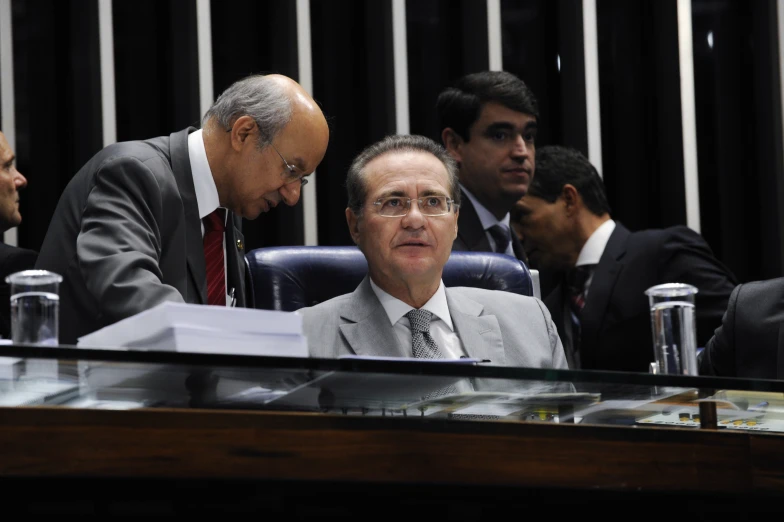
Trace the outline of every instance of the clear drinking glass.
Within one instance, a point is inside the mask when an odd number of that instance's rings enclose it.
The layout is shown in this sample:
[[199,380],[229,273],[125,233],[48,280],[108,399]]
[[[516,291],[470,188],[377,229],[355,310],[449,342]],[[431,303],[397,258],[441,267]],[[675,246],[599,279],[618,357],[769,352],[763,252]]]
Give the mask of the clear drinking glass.
[[649,299],[655,363],[658,367],[658,373],[665,374],[698,375],[696,350],[695,297],[699,289],[691,285],[679,283],[666,283],[649,288],[645,292]]
[[59,311],[59,285],[62,281],[62,277],[55,273],[43,270],[28,270],[8,275],[5,280],[10,286],[11,331],[14,344],[33,344],[58,345]]

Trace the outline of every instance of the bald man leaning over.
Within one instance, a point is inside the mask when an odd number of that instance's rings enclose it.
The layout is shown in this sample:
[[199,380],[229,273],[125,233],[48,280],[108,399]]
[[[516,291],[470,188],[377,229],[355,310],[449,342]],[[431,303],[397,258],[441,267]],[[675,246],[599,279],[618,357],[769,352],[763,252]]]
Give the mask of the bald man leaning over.
[[242,79],[228,88],[205,114],[202,129],[187,128],[169,136],[110,145],[93,157],[75,176],[65,190],[56,209],[36,266],[65,276],[61,291],[60,342],[73,343],[81,336],[167,301],[220,305],[245,305],[243,240],[241,233],[241,218],[253,219],[281,203],[295,205],[308,178],[325,155],[329,137],[327,122],[317,104],[298,83],[281,75],[257,76]]

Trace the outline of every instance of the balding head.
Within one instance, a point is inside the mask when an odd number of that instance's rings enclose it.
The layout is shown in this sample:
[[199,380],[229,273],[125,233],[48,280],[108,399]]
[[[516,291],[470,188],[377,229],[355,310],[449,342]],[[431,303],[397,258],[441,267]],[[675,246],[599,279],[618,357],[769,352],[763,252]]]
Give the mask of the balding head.
[[290,102],[291,114],[290,120],[284,129],[288,134],[285,139],[294,141],[301,146],[303,155],[307,157],[307,164],[301,167],[304,172],[312,172],[321,161],[326,151],[329,138],[329,130],[327,122],[319,106],[307,91],[299,84],[290,78],[276,73],[265,77],[279,86],[282,91],[288,96]]
[[282,202],[293,206],[299,199],[302,182],[324,158],[329,138],[329,130],[325,117],[315,101],[297,82],[285,76],[275,74],[264,76],[258,75],[239,80],[222,93],[204,117],[204,141],[208,159],[218,191],[221,204],[241,216],[251,219]]

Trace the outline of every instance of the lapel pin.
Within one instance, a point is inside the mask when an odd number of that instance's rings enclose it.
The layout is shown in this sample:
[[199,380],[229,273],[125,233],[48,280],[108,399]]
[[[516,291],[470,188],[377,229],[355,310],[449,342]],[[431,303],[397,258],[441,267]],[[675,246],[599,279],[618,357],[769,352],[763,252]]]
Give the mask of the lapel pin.
[[237,239],[236,242],[238,250],[242,251],[245,248],[241,239]]

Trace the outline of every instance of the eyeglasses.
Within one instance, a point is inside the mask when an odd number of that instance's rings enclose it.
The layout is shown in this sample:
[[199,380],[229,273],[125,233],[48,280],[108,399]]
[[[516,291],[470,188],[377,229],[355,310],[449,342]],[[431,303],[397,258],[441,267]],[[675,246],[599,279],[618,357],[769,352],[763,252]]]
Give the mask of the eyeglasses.
[[298,179],[300,181],[301,187],[306,185],[309,181],[309,179],[305,177],[304,173],[300,173],[297,167],[290,165],[271,142],[270,145],[280,157],[284,163],[288,172],[287,178],[291,180],[286,183],[292,183]]
[[[309,180],[306,178],[304,173],[300,173],[297,167],[290,165],[274,145],[270,141],[270,145],[274,149],[286,166],[287,172],[285,176],[288,180],[286,184],[299,180],[302,187],[308,184]],[[231,132],[233,128],[229,128],[226,132]]]
[[[445,215],[459,207],[452,199],[446,196],[428,196],[414,199],[417,203],[420,213],[429,217]],[[401,217],[407,215],[411,207],[412,198],[393,196],[379,199],[372,204],[378,208],[378,214],[385,217]]]

